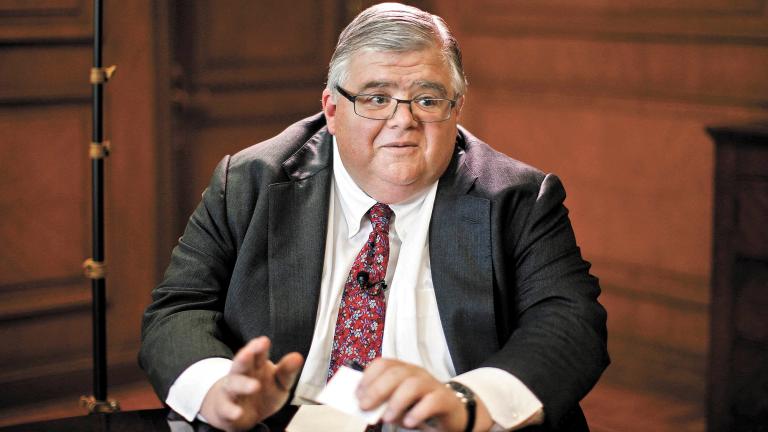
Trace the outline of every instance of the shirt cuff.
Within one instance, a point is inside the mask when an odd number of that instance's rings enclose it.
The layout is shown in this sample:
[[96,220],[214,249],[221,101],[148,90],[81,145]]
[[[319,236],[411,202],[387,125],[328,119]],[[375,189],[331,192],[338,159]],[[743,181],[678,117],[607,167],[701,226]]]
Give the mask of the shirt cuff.
[[232,360],[224,358],[208,358],[199,361],[185,369],[174,382],[171,387],[165,402],[172,409],[190,422],[194,421],[206,395],[215,382],[227,374],[231,368]]
[[452,380],[463,384],[472,390],[478,398],[482,400],[489,412],[491,417],[495,424],[491,431],[505,431],[514,430],[530,425],[543,423],[544,417],[543,404],[517,377],[499,368],[486,367],[473,370],[455,377]]

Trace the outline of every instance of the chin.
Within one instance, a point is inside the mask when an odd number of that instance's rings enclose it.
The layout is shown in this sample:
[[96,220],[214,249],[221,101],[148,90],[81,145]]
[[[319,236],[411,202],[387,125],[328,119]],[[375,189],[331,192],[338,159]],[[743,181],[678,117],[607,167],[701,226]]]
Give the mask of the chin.
[[389,172],[385,172],[380,178],[386,182],[398,186],[408,186],[418,181],[419,176],[411,172],[406,173],[402,172],[392,172],[396,170],[390,170]]

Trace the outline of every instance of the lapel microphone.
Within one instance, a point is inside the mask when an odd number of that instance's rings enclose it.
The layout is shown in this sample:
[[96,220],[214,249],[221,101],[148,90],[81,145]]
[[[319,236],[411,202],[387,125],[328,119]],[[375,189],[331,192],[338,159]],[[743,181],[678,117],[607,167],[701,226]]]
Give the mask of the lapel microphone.
[[377,295],[387,289],[386,281],[382,280],[376,283],[371,284],[369,280],[369,273],[365,271],[359,271],[356,276],[356,280],[361,289],[368,291],[369,294],[373,295]]

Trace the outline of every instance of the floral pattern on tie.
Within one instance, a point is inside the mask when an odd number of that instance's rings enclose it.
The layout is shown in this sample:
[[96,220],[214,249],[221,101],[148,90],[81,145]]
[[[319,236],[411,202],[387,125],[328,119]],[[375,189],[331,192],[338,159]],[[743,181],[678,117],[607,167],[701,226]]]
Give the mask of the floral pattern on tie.
[[386,302],[383,290],[389,255],[389,225],[393,211],[385,204],[377,203],[366,213],[370,219],[373,229],[368,239],[354,261],[347,278],[339,309],[335,330],[328,375],[328,380],[334,375],[340,366],[355,361],[365,367],[375,358],[381,356],[381,351],[386,309]]

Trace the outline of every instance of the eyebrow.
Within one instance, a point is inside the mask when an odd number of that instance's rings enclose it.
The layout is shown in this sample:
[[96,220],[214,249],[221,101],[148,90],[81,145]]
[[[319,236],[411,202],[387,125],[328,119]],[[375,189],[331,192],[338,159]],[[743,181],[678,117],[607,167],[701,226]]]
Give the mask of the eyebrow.
[[[428,89],[436,91],[443,97],[447,97],[448,92],[445,86],[437,82],[425,80],[417,80],[409,88]],[[394,82],[383,80],[373,80],[365,83],[359,92],[364,92],[373,89],[384,89],[397,87]]]

